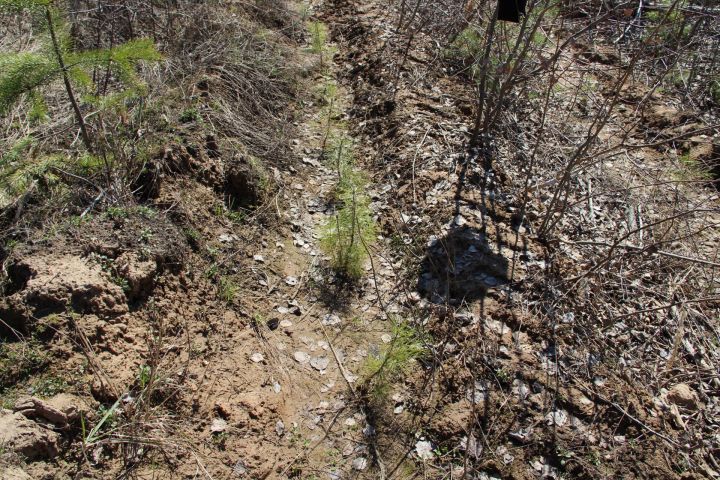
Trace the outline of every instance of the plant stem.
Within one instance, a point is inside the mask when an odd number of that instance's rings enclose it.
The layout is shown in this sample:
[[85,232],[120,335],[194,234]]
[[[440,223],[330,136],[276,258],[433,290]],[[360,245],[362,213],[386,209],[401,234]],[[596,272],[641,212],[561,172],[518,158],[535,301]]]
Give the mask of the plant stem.
[[79,125],[83,142],[88,150],[88,151],[93,152],[93,146],[88,133],[85,122],[75,97],[62,54],[56,35],[50,5],[45,10],[49,31],[51,38],[54,52],[61,70],[66,91]]

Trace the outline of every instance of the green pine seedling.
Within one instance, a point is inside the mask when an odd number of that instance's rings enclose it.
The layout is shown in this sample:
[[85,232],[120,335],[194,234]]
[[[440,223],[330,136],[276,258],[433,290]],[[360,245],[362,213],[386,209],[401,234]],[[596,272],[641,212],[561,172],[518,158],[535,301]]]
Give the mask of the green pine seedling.
[[423,356],[426,350],[426,341],[422,334],[410,325],[397,319],[390,319],[394,322],[392,328],[392,341],[384,347],[378,355],[370,355],[366,360],[363,369],[362,379],[360,383],[361,390],[368,395],[371,400],[380,401],[387,396],[393,383],[397,382],[411,367],[413,361]]
[[142,92],[142,84],[134,71],[139,61],[156,61],[161,58],[151,39],[135,39],[110,48],[82,51],[73,49],[68,25],[64,20],[60,11],[51,0],[0,0],[0,12],[29,11],[45,32],[44,47],[36,52],[0,53],[0,115],[4,114],[27,93],[32,101],[31,117],[41,119],[44,115],[39,90],[59,80],[63,81],[68,101],[71,105],[80,129],[83,142],[89,151],[94,150],[76,93],[78,87],[89,91],[92,84],[90,72],[96,68],[106,69],[118,81],[128,87],[126,91],[103,96],[88,94],[85,100],[102,108],[110,107],[123,101],[130,92]]

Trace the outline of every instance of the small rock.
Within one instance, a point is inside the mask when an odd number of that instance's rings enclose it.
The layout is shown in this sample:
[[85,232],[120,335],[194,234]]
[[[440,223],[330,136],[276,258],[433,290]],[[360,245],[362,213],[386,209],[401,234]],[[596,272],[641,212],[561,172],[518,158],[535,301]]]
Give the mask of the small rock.
[[273,331],[277,329],[280,324],[280,320],[276,318],[272,318],[274,319],[271,319],[266,322],[266,326],[271,330]]
[[282,420],[278,420],[276,423],[275,430],[277,435],[281,437],[283,436],[285,429],[284,422],[283,424]]
[[289,320],[281,320],[279,324],[280,327],[285,328],[291,327],[294,324]]
[[307,353],[300,351],[298,351],[294,353],[294,359],[299,363],[303,364],[307,363],[310,359],[310,357]]
[[263,263],[265,261],[263,256],[258,254],[257,254],[253,256],[253,258],[256,262]]
[[468,453],[472,458],[478,459],[481,457],[483,450],[483,446],[481,442],[477,440],[475,436],[471,434],[469,437],[465,436],[461,439],[460,448]]
[[416,453],[419,458],[424,461],[431,460],[434,456],[432,443],[428,441],[421,440],[416,443],[415,450]]
[[383,334],[381,337],[382,342],[387,344],[391,342],[392,341],[392,337],[391,335],[386,333],[387,334]]
[[321,321],[322,325],[328,326],[332,326],[337,325],[341,323],[341,321],[340,317],[334,314],[326,314]]
[[242,459],[239,459],[235,464],[233,468],[233,473],[236,477],[240,477],[240,478],[244,477],[247,473],[247,469]]
[[548,413],[545,418],[547,426],[557,425],[555,426],[563,426],[567,422],[568,418],[567,413],[563,410],[556,410],[556,411]]
[[509,432],[509,437],[523,444],[528,442],[531,438],[533,431],[532,427],[527,429],[521,429],[514,431]]
[[21,397],[15,402],[14,411],[18,412],[31,419],[39,417],[48,421],[60,428],[65,428],[70,424],[79,419],[80,415],[77,407],[78,399],[66,394],[60,394],[49,400],[42,400],[35,397]]
[[298,280],[297,277],[291,276],[289,276],[285,278],[285,283],[291,286],[294,286],[298,284]]
[[358,457],[354,459],[352,463],[352,467],[354,470],[361,471],[365,470],[367,467],[368,462],[366,458],[364,457]]
[[486,397],[486,390],[487,390],[485,386],[482,382],[476,381],[474,387],[473,391],[466,391],[466,397],[470,402],[474,404],[478,404],[484,402]]
[[682,407],[693,410],[697,409],[699,402],[697,394],[690,386],[684,383],[680,383],[672,387],[668,392],[666,397],[669,402]]
[[210,432],[214,434],[217,433],[221,433],[226,431],[228,426],[226,420],[219,418],[215,418],[212,422],[210,428]]
[[263,361],[264,360],[264,356],[260,353],[253,353],[250,358],[254,363],[258,363]]
[[319,371],[323,371],[326,370],[329,365],[329,359],[326,357],[316,357],[311,359],[310,363],[313,368]]
[[306,157],[304,157],[301,159],[303,163],[307,164],[312,166],[319,167],[321,166],[320,162],[312,158]]
[[411,305],[417,304],[422,298],[419,293],[418,293],[414,291],[408,294],[407,299],[407,303]]

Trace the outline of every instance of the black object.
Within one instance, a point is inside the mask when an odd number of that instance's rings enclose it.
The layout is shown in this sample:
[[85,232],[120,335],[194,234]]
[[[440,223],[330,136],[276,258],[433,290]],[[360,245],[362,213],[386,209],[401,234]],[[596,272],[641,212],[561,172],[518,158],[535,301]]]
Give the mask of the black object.
[[498,0],[498,20],[519,23],[520,15],[525,15],[526,0]]
[[279,319],[275,318],[272,319],[267,321],[266,323],[267,327],[271,330],[275,330],[278,328],[279,324]]

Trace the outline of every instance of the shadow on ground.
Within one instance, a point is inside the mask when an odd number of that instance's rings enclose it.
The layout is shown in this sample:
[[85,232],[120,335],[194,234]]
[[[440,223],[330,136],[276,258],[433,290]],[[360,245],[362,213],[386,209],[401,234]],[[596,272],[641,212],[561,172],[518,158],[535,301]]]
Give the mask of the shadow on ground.
[[442,303],[459,304],[483,299],[489,289],[506,283],[508,278],[508,262],[506,258],[492,250],[485,233],[466,225],[451,228],[443,237],[432,239],[422,262],[418,283],[418,291],[433,303]]

